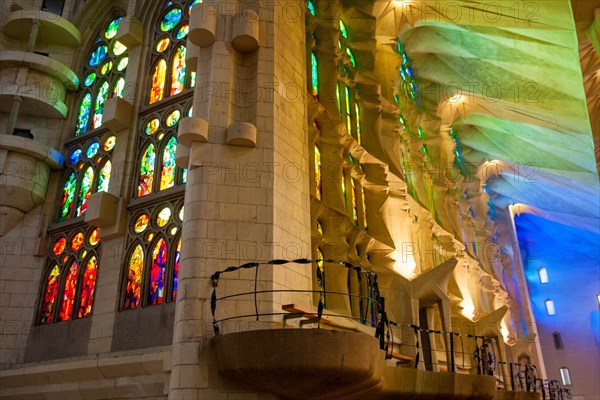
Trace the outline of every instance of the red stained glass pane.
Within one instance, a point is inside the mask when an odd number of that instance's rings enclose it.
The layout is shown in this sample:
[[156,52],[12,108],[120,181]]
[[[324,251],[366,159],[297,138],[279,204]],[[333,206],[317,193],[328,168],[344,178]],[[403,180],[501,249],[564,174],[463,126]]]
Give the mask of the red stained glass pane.
[[71,318],[74,306],[74,300],[77,287],[78,268],[78,264],[74,261],[69,269],[65,282],[63,294],[63,298],[61,307],[59,315],[59,320],[62,321],[70,320]]
[[95,246],[99,244],[100,240],[98,234],[99,236],[99,229],[97,228],[91,232],[88,241],[91,246]]
[[173,275],[174,273],[173,288],[173,294],[172,298],[175,302],[177,295],[178,281],[178,277],[180,261],[181,239],[179,239],[176,250],[174,266]]
[[53,246],[53,251],[54,255],[58,256],[59,255],[65,250],[66,244],[66,240],[65,238],[61,238],[57,240]]
[[58,265],[54,265],[51,269],[47,277],[46,282],[46,288],[44,293],[42,309],[41,314],[41,323],[50,323],[54,321],[53,314],[54,309],[56,302],[60,273]]
[[164,279],[166,271],[167,249],[167,243],[161,238],[157,244],[156,244],[152,253],[152,265],[150,273],[149,300],[150,304],[162,304],[164,297]]
[[97,272],[97,262],[96,257],[91,257],[88,261],[82,279],[81,299],[78,314],[78,318],[88,317],[91,313],[95,288]]

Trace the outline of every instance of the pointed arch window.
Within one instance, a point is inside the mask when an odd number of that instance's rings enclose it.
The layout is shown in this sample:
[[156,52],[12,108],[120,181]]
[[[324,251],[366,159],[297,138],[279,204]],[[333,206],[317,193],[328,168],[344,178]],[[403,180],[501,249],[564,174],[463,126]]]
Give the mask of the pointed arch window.
[[50,242],[40,298],[40,303],[37,322],[43,324],[58,322],[87,317],[91,315],[94,299],[98,261],[100,254],[100,240],[98,236],[98,228],[81,225],[68,233],[59,232],[50,237]]
[[80,136],[90,131],[101,127],[105,103],[109,98],[122,96],[125,86],[125,74],[129,60],[126,47],[115,38],[118,32],[118,26],[123,17],[119,16],[111,20],[98,35],[87,57],[82,79],[82,90],[78,107],[78,116],[75,126],[75,136]]
[[139,116],[134,177],[132,181],[127,237],[127,252],[123,264],[120,310],[129,310],[168,303],[176,300],[179,273],[183,211],[184,185],[186,181],[186,170],[176,166],[178,124],[181,119],[193,115],[192,103],[193,89],[196,83],[196,74],[186,64],[186,45],[189,28],[189,17],[193,6],[202,2],[201,0],[162,0],[163,5],[155,19],[153,33],[148,43],[151,50],[146,63],[148,67],[148,79],[145,83],[144,98],[145,106]]

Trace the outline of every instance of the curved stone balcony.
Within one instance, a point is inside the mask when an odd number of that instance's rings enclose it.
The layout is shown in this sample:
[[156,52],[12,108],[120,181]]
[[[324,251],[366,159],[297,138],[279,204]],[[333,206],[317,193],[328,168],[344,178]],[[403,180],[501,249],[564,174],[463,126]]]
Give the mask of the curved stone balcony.
[[0,135],[0,236],[4,236],[9,231],[30,211],[43,202],[45,198],[51,170],[61,168],[63,163],[61,154],[51,148],[33,140],[16,136],[6,135]]
[[[0,66],[2,78],[0,92],[0,111],[9,112],[14,95],[22,98],[21,112],[25,114],[53,118],[65,118],[68,110],[64,102],[68,90],[76,90],[79,84],[79,80],[76,74],[61,62],[45,56],[34,53],[19,51],[4,51],[0,56]],[[29,68],[25,77],[20,70],[23,67]]]
[[39,10],[20,10],[11,13],[8,17],[3,29],[3,32],[10,37],[22,39],[27,39],[30,33],[32,24],[36,21],[40,21],[40,27],[39,36],[44,38],[44,42],[74,47],[79,45],[81,41],[81,35],[78,29],[70,22],[66,19],[52,13]]
[[424,399],[494,399],[496,393],[495,378],[491,376],[444,373],[395,366],[385,361],[385,352],[379,349],[379,341],[373,337],[362,333],[338,330],[314,329],[268,329],[217,335],[211,340],[211,347],[215,354],[220,373],[239,382],[274,393],[287,399],[394,399],[401,398]]

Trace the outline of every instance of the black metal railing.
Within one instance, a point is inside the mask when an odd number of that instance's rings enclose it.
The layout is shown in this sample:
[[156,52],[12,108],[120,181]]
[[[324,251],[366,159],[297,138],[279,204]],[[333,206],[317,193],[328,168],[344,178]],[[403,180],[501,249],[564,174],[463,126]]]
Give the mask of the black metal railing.
[[[568,400],[572,398],[569,390],[561,387],[556,380],[539,379],[535,365],[500,361],[497,351],[495,339],[486,336],[425,328],[411,323],[399,323],[388,320],[385,308],[385,299],[380,294],[377,274],[344,261],[299,259],[293,260],[278,259],[265,262],[252,262],[237,266],[231,266],[216,272],[211,277],[213,289],[210,302],[214,333],[218,336],[221,332],[220,325],[224,322],[238,319],[253,318],[257,321],[262,317],[273,316],[284,316],[284,320],[292,314],[288,311],[276,312],[263,312],[259,310],[258,296],[264,294],[293,293],[318,294],[318,304],[314,319],[320,329],[322,317],[337,317],[355,321],[361,324],[375,328],[375,336],[379,341],[380,348],[385,351],[386,359],[398,359],[398,363],[425,370],[441,372],[458,372],[496,377],[497,389],[528,392],[540,392],[543,400]],[[258,274],[261,267],[274,267],[289,265],[316,265],[315,272],[318,290],[282,289],[258,290]],[[217,297],[217,289],[222,275],[248,269],[254,269],[253,290]],[[333,291],[326,288],[323,264],[345,267],[349,274],[356,273],[358,284],[358,293],[353,293],[350,282],[346,291]],[[217,318],[217,305],[219,301],[241,298],[250,296],[254,303],[254,312],[221,318]],[[325,308],[327,296],[348,296],[352,315],[328,313]],[[398,342],[394,336],[394,328],[399,328],[403,339]],[[358,301],[358,310],[352,310],[353,299]],[[413,358],[404,354],[414,354]]]

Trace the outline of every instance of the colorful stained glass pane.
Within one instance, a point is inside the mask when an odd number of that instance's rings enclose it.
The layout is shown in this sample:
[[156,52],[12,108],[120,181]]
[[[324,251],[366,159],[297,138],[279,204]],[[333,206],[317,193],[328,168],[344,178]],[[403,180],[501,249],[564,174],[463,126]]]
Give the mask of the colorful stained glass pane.
[[97,188],[97,192],[108,192],[111,173],[112,165],[111,161],[107,160],[99,172]]
[[76,252],[77,251],[83,246],[84,242],[84,237],[83,233],[79,232],[72,238],[71,243],[71,249]]
[[348,48],[347,47],[346,52],[350,58],[351,63],[353,67],[356,67],[356,61],[353,52]]
[[191,15],[191,12],[192,8],[194,5],[202,3],[202,0],[194,0],[190,5],[188,9],[188,15]]
[[82,318],[87,317],[91,314],[93,302],[96,281],[97,273],[97,260],[95,256],[92,256],[86,264],[82,280],[79,311],[78,312],[78,318]]
[[91,86],[95,80],[97,75],[96,76],[96,72],[91,72],[85,77],[84,81],[84,85],[87,87]]
[[317,96],[319,92],[318,70],[318,61],[316,55],[313,53],[311,53],[311,57],[312,73],[311,71],[312,79],[312,90],[313,96]]
[[79,161],[82,153],[82,150],[80,149],[74,149],[69,156],[69,162],[74,165],[75,164]]
[[150,274],[149,295],[149,304],[162,304],[164,297],[164,283],[166,271],[167,253],[167,243],[162,239],[160,239],[153,249],[152,256],[152,262]]
[[366,230],[367,227],[367,217],[366,200],[365,191],[363,186],[361,186],[362,203],[363,213],[363,225]]
[[170,95],[172,96],[179,93],[183,91],[185,82],[186,68],[185,59],[186,53],[186,49],[184,46],[180,46],[177,50],[173,59],[171,75],[171,84]]
[[163,18],[160,24],[160,28],[163,32],[167,32],[171,30],[178,24],[182,17],[182,11],[178,8],[174,8],[167,13]]
[[113,62],[111,61],[107,61],[107,62],[103,64],[100,70],[101,74],[105,75],[112,70],[113,64]]
[[122,57],[117,63],[117,71],[121,72],[125,70],[126,69],[128,65],[129,59],[128,57]]
[[161,38],[157,43],[155,47],[156,51],[160,53],[164,52],[168,47],[170,43],[170,39],[168,38]]
[[105,31],[105,35],[106,39],[111,39],[116,36],[116,35],[118,31],[119,23],[123,17],[119,17],[110,22]]
[[41,324],[49,323],[54,321],[53,313],[56,302],[56,296],[57,298],[59,279],[60,271],[58,265],[55,264],[50,270],[46,279],[46,285],[44,293],[42,308],[41,313]]
[[89,196],[92,194],[92,183],[94,179],[94,172],[91,166],[88,167],[83,176],[80,187],[77,209],[77,216],[80,216],[84,214],[87,208]]
[[315,178],[316,192],[315,194],[317,199],[321,200],[322,187],[322,183],[321,160],[321,154],[319,149],[316,145],[314,148],[315,154]]
[[89,60],[89,64],[91,67],[95,67],[99,65],[106,57],[107,56],[108,48],[106,45],[102,44],[95,48],[91,55],[90,56]]
[[346,113],[346,124],[347,130],[349,134],[352,134],[351,110],[351,98],[350,91],[348,86],[345,86],[345,93]]
[[354,179],[351,179],[352,191],[351,196],[352,194],[352,204],[353,208],[352,212],[353,216],[353,221],[355,225],[358,225],[358,216],[357,195],[357,190],[356,185]]
[[309,0],[308,3],[308,8],[311,14],[311,15],[315,16],[316,14],[314,5],[311,0]]
[[189,32],[189,26],[188,24],[184,24],[177,32],[176,34],[176,38],[180,40],[186,38]]
[[142,276],[144,260],[144,253],[142,247],[138,244],[134,249],[129,259],[127,283],[125,295],[124,309],[137,309],[140,305],[140,300]]
[[190,87],[194,87],[196,86],[197,74],[196,72],[192,71],[190,74]]
[[346,26],[344,22],[340,19],[340,30],[344,38],[348,38],[348,35]]
[[86,150],[86,156],[90,159],[92,159],[97,153],[99,149],[99,143],[95,141],[91,143]]
[[140,164],[140,174],[138,190],[138,198],[152,193],[152,186],[154,175],[155,166],[156,154],[155,148],[153,144],[149,144],[142,156]]
[[123,54],[127,49],[127,47],[120,42],[119,41],[115,41],[112,47],[112,53],[116,56]]
[[179,211],[178,216],[180,221],[183,221],[185,209],[183,205]]
[[64,238],[59,238],[54,244],[52,250],[54,255],[58,256],[58,255],[62,254],[66,247],[66,239]]
[[76,176],[74,172],[72,172],[67,179],[63,187],[63,194],[61,202],[59,220],[63,220],[67,219],[70,215],[74,205],[75,196],[76,188]]
[[146,237],[146,241],[151,242],[154,237],[154,233],[150,232],[149,232]]
[[359,108],[358,104],[355,104],[355,108],[356,126],[357,138],[358,144],[362,144],[362,138],[361,125]]
[[175,256],[174,266],[173,271],[173,285],[172,298],[175,302],[177,295],[178,281],[178,277],[180,261],[181,239],[179,239],[177,245]]
[[109,85],[107,81],[103,82],[98,91],[95,104],[94,111],[93,128],[95,129],[100,127],[102,123],[102,119],[103,115],[104,105],[108,97],[109,89]]
[[142,233],[147,227],[149,223],[149,216],[146,214],[141,214],[137,219],[134,224],[134,231],[137,233]]
[[88,243],[92,246],[94,246],[98,245],[100,241],[99,236],[99,228],[95,228],[90,234],[88,239]]
[[184,185],[187,181],[187,169],[183,169],[182,174],[182,183],[184,183]]
[[74,306],[74,300],[77,287],[78,268],[78,264],[74,261],[71,265],[69,269],[68,273],[66,277],[65,284],[63,292],[63,297],[61,306],[59,314],[59,320],[62,321],[70,320],[71,319]]
[[175,178],[176,174],[175,161],[177,142],[176,137],[171,137],[165,146],[163,153],[161,176],[160,190],[162,190],[173,187],[175,184]]
[[158,129],[160,125],[160,120],[156,118],[152,120],[147,123],[145,128],[145,132],[147,135],[151,135],[155,133]]
[[168,127],[172,127],[176,125],[179,121],[181,116],[181,114],[179,110],[174,110],[174,111],[170,113],[167,117],[165,121]]
[[111,152],[113,149],[116,143],[116,136],[112,135],[113,136],[110,136],[104,141],[103,148],[105,152]]
[[92,97],[91,93],[86,93],[82,100],[80,107],[78,116],[78,120],[76,130],[76,136],[86,132],[87,130],[89,120],[91,111]]
[[114,85],[113,90],[113,97],[122,97],[125,86],[125,79],[121,76],[116,82]]
[[152,104],[162,99],[164,95],[164,91],[166,75],[167,65],[165,60],[161,58],[156,65],[152,77],[152,85],[151,89],[150,94],[149,104]]
[[172,213],[170,208],[166,207],[159,212],[159,213],[157,217],[157,225],[160,227],[164,227],[169,221],[171,217]]

